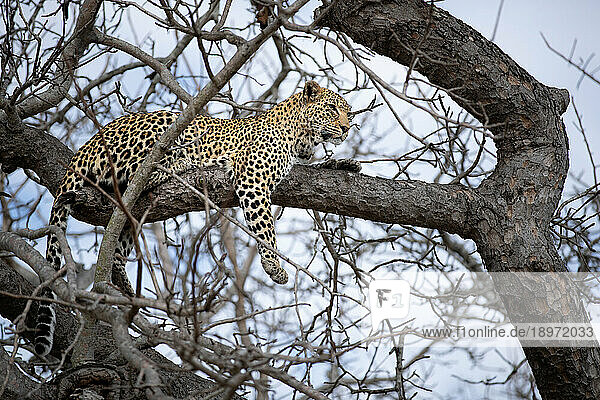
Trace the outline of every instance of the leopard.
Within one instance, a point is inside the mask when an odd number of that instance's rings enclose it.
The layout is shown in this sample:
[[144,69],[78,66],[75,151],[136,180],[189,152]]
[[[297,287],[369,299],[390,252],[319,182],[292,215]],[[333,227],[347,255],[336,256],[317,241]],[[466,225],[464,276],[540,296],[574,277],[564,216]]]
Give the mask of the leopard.
[[[271,195],[279,182],[288,174],[295,163],[308,161],[314,156],[316,145],[326,142],[338,145],[347,138],[353,116],[350,105],[341,95],[311,80],[307,82],[302,90],[262,113],[244,118],[224,119],[200,114],[186,127],[166,153],[160,164],[166,168],[152,172],[146,190],[153,190],[173,176],[195,167],[223,166],[232,182],[248,229],[258,238],[257,247],[262,267],[271,280],[280,285],[287,284],[288,276],[278,257],[272,209]],[[162,110],[146,113],[134,113],[122,116],[105,125],[83,145],[72,158],[56,194],[48,224],[56,226],[65,232],[72,204],[69,198],[85,186],[94,185],[110,190],[115,182],[123,191],[156,142],[180,114],[173,111]],[[48,354],[52,347],[56,320],[53,302],[49,300],[39,303],[34,344],[34,350],[40,357]],[[127,258],[133,249],[134,239],[130,229],[123,229],[118,242],[112,267],[112,282],[127,295],[133,296],[134,292],[125,272]],[[62,254],[58,239],[53,233],[47,239],[46,260],[58,271],[61,267]],[[332,160],[321,163],[320,167],[358,171],[361,165],[353,160]],[[41,295],[50,299],[53,295],[50,288],[44,287]]]

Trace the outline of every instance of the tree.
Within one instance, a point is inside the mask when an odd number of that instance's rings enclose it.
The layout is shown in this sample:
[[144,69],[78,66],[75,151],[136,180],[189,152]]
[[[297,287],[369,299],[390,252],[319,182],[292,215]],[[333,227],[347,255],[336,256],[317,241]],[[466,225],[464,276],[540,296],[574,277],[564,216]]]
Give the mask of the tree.
[[[0,94],[0,160],[11,198],[2,197],[3,219],[0,247],[31,267],[58,294],[62,307],[49,369],[36,372],[39,361],[21,359],[35,311],[36,287],[17,274],[18,261],[0,259],[2,316],[15,322],[16,331],[9,344],[13,354],[0,353],[7,376],[2,389],[7,397],[62,398],[76,392],[126,398],[207,398],[208,393],[230,399],[241,386],[249,397],[268,398],[267,386],[278,384],[318,400],[343,394],[404,396],[419,390],[418,375],[407,372],[422,356],[407,360],[399,347],[393,351],[397,366],[387,379],[370,369],[363,379],[347,368],[345,356],[355,354],[362,344],[343,335],[356,322],[346,309],[359,300],[342,295],[346,284],[364,285],[370,273],[398,262],[386,246],[399,246],[402,260],[426,266],[440,266],[438,251],[451,256],[464,269],[480,269],[480,260],[471,253],[467,239],[473,240],[486,271],[567,271],[553,235],[553,226],[565,227],[583,237],[589,233],[572,216],[556,216],[568,170],[566,133],[561,117],[570,102],[568,92],[541,84],[478,32],[434,5],[418,0],[379,3],[360,0],[322,4],[310,18],[304,0],[289,4],[252,2],[257,23],[231,2],[203,4],[158,2],[143,6],[130,2],[87,0],[80,5],[66,2],[49,12],[42,3],[24,2],[3,5],[5,27]],[[350,99],[364,98],[367,91],[377,92],[395,118],[394,129],[404,129],[418,145],[380,161],[398,166],[388,178],[297,165],[276,190],[274,204],[308,210],[311,220],[287,225],[301,251],[290,245],[289,261],[298,272],[293,290],[275,287],[249,271],[256,249],[245,249],[245,238],[234,228],[236,198],[222,170],[192,170],[149,193],[141,194],[154,164],[191,119],[201,111],[236,117],[262,111],[264,103],[280,101],[289,90],[284,84],[307,78],[319,78]],[[54,273],[40,253],[25,240],[42,238],[49,230],[23,231],[45,196],[29,204],[19,198],[19,187],[55,193],[72,152],[82,135],[125,112],[150,110],[157,107],[182,109],[181,116],[166,134],[121,198],[117,195],[118,208],[92,187],[77,195],[74,216],[81,221],[105,226],[93,292],[75,286],[76,265],[67,258],[68,282]],[[600,355],[596,347],[532,348],[523,349],[542,398],[599,398]],[[126,298],[105,283],[116,237],[128,219],[122,208],[130,209],[133,218],[147,222],[174,220],[152,226],[155,242],[142,230],[134,281],[152,287],[136,298]],[[395,110],[400,99],[432,117],[445,137],[409,130]],[[568,290],[560,303],[547,303],[546,316],[555,321],[587,322],[580,298]],[[405,80],[397,85],[382,77],[368,59],[374,52],[407,67]],[[531,310],[520,310],[510,301],[524,292],[517,281],[514,286],[497,288],[512,319],[532,320]],[[362,133],[347,146],[350,157],[376,155],[376,136]],[[361,127],[377,133],[377,103],[363,101]],[[415,162],[429,163],[434,173],[430,183],[412,180]],[[145,28],[131,18],[157,25],[152,37],[140,40],[135,36]],[[183,370],[154,348],[164,344],[180,358]],[[598,258],[580,243],[562,244],[572,250],[586,252],[588,265]],[[369,272],[361,259],[377,260],[381,248],[385,256]],[[304,299],[314,300],[316,312],[305,315]],[[166,42],[159,36],[174,32],[175,40]],[[373,232],[372,240],[359,235],[362,229]],[[451,100],[467,112],[456,115]],[[203,219],[187,213],[206,210]],[[314,39],[322,56],[309,47]],[[579,199],[593,196],[586,187]],[[286,290],[291,301],[280,302]],[[496,146],[495,162],[489,138]]]

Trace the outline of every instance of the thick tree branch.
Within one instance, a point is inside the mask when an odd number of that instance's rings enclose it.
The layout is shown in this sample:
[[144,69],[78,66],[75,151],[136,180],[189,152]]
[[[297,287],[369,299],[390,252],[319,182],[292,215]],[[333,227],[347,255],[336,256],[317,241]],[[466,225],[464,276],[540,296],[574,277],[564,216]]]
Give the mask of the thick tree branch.
[[[386,1],[349,0],[330,3],[318,13],[318,23],[346,34],[355,41],[421,73],[437,86],[446,88],[453,99],[487,126],[491,126],[498,153],[498,161],[494,173],[476,189],[467,189],[460,185],[438,185],[419,182],[399,182],[339,171],[318,170],[310,167],[296,167],[274,194],[275,203],[287,206],[310,208],[388,223],[399,223],[438,229],[474,239],[488,271],[564,271],[565,267],[555,248],[548,228],[561,195],[568,167],[567,140],[561,116],[568,104],[568,92],[540,84],[496,46],[470,27],[442,10],[420,0]],[[600,355],[597,349],[541,349],[524,349],[543,398],[600,398]],[[7,123],[8,117],[0,111],[0,162],[7,173],[18,167],[33,169],[51,192],[55,192],[72,152],[45,133],[29,128]],[[184,212],[203,209],[203,204],[180,185],[170,182],[156,189],[152,195],[141,198],[133,210],[138,217],[153,204],[149,220],[165,219]],[[105,225],[113,208],[90,188],[75,198],[75,217],[97,225]],[[212,199],[221,206],[235,206],[236,199],[222,171],[208,171],[205,178],[201,171],[190,171],[183,177],[196,186],[201,178],[206,179]],[[545,318],[554,321],[587,321],[580,301],[566,289],[561,301],[546,305]],[[519,297],[527,287],[517,281],[513,287],[498,287],[513,321],[537,321],[540,316],[537,309],[522,310],[512,307],[511,299]],[[61,100],[56,96],[68,82],[56,82],[42,105],[33,103],[21,112],[23,116]]]
[[[474,239],[488,271],[565,271],[565,267],[556,250],[549,231],[550,222],[561,196],[568,168],[568,152],[566,132],[561,117],[568,105],[568,91],[548,87],[537,81],[494,44],[466,24],[440,9],[421,0],[371,2],[363,0],[335,2],[317,11],[319,24],[346,34],[353,40],[416,70],[428,78],[434,84],[447,89],[449,96],[485,124],[491,124],[499,157],[494,173],[481,184],[469,205],[469,226],[475,227],[471,232],[457,232]],[[526,347],[525,352],[543,397],[550,399],[600,398],[600,353],[597,348],[534,349]],[[565,292],[562,301],[549,304],[543,316],[537,309],[524,310],[513,306],[511,300],[527,293],[525,285],[499,288],[512,321],[539,321],[542,317],[549,322],[567,321],[578,322],[588,321],[581,303],[570,289]]]
[[29,169],[37,173],[41,183],[49,189],[51,193],[56,193],[71,157],[73,156],[73,152],[56,138],[37,129],[23,125],[19,128],[11,128],[8,123],[5,112],[0,111],[0,162],[3,172],[10,173],[18,168]]
[[[439,228],[449,232],[464,232],[470,230],[468,203],[477,195],[474,191],[461,185],[428,184],[420,181],[398,181],[342,171],[335,171],[297,165],[277,188],[273,198],[275,204],[290,207],[313,209],[387,223],[407,224],[431,228]],[[9,131],[0,125],[0,164],[30,169],[40,176],[41,181],[53,194],[57,190],[72,152],[55,138],[37,129],[27,128],[20,132]],[[147,221],[164,220],[190,211],[204,211],[204,204],[180,184],[172,180],[156,188],[150,195],[142,196],[132,211],[138,217],[151,207]],[[237,198],[223,170],[216,169],[207,171],[192,170],[182,175],[186,181],[199,188],[205,174],[210,198],[221,207],[237,207]],[[113,209],[112,204],[93,188],[88,188],[75,197],[74,216],[82,221],[95,225],[105,226]]]
[[39,388],[41,386],[21,372],[14,362],[11,362],[10,357],[4,349],[0,347],[0,393],[5,400],[18,400],[26,398],[34,400],[41,400],[49,398],[52,394],[45,388]]

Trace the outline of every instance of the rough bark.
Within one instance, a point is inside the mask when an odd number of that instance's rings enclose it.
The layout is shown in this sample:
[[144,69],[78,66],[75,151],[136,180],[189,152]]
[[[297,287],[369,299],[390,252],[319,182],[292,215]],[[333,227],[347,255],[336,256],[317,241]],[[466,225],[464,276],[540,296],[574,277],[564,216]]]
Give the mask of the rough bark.
[[[42,387],[31,379],[23,374],[11,359],[10,355],[6,352],[4,348],[0,347],[0,391],[2,388],[3,398],[8,400],[17,399],[23,399],[42,400],[54,397],[54,391],[50,387],[46,385]],[[3,267],[0,264],[0,269]]]
[[[349,172],[321,169],[310,166],[296,165],[288,176],[279,184],[273,196],[274,203],[282,206],[312,209],[387,223],[400,223],[444,230],[453,233],[468,231],[469,212],[468,205],[475,195],[472,190],[461,185],[430,184],[418,181],[396,181]],[[0,124],[0,142],[3,150],[0,154],[0,164],[11,169],[18,167],[32,170],[39,176],[42,184],[55,194],[67,164],[73,153],[59,141],[42,131],[28,127],[20,131],[7,129]],[[147,222],[166,219],[192,211],[204,211],[204,203],[181,184],[171,180],[143,196],[133,209],[134,216],[140,216],[150,207]],[[190,184],[202,190],[203,179],[207,183],[211,200],[221,207],[232,207],[238,204],[234,191],[223,170],[212,169],[207,171],[191,170],[182,176]],[[112,204],[91,186],[75,197],[74,216],[79,220],[96,225],[106,225],[113,209]]]
[[[331,7],[318,10],[321,25],[346,34],[353,40],[404,65],[410,65],[416,53],[418,60],[413,67],[435,84],[445,88],[453,99],[483,123],[497,125],[491,129],[497,149],[498,161],[493,174],[482,183],[469,203],[467,230],[458,233],[475,241],[488,271],[566,271],[565,267],[556,250],[549,231],[550,222],[561,196],[568,168],[568,142],[561,116],[568,106],[568,91],[545,86],[536,80],[500,49],[466,24],[440,9],[417,0],[371,2],[360,0],[333,2]],[[524,348],[542,397],[546,399],[600,399],[600,353],[597,348]],[[550,321],[586,321],[585,313],[579,300],[567,291],[560,302],[548,303],[543,317]],[[526,286],[525,282],[516,286],[499,288],[512,321],[540,321],[539,309],[522,310],[512,306],[511,297],[523,295]]]

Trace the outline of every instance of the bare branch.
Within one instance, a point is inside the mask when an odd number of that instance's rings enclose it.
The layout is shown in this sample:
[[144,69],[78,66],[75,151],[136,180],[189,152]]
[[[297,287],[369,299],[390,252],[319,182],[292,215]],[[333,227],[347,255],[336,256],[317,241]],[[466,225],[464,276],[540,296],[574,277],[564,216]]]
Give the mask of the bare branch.
[[64,99],[65,95],[69,90],[73,81],[73,75],[80,58],[86,50],[91,40],[91,32],[94,27],[94,23],[97,14],[102,3],[102,0],[86,0],[81,6],[75,29],[72,36],[66,41],[66,45],[58,62],[49,88],[44,92],[38,95],[33,94],[19,104],[16,110],[21,118],[29,117],[42,112],[50,108],[55,106]]

